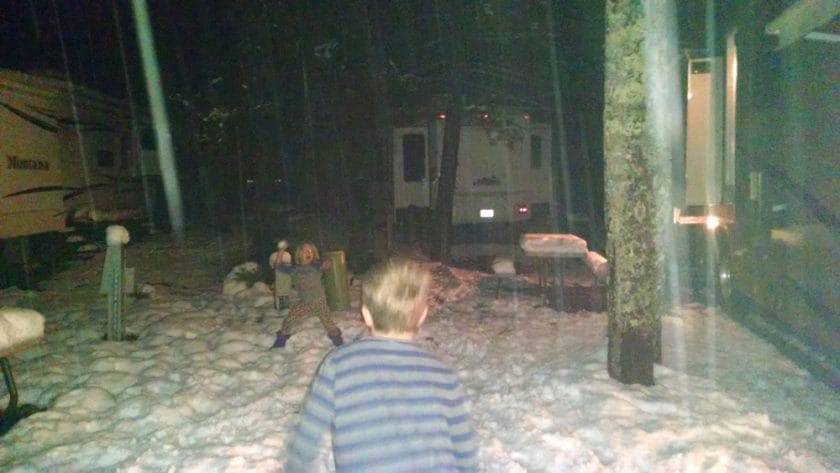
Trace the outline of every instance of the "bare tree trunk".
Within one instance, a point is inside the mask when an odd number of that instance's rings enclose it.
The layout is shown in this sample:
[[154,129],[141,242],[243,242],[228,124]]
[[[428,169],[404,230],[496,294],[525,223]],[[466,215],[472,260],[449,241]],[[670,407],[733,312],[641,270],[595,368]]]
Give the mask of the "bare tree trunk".
[[238,123],[235,129],[235,144],[237,160],[238,178],[239,204],[241,232],[243,257],[246,262],[249,255],[249,250],[247,224],[246,207],[245,199],[244,182],[243,159],[241,145],[241,135]]
[[[573,217],[574,212],[571,194],[571,182],[568,162],[566,132],[562,101],[562,96],[557,59],[556,43],[554,33],[553,1],[549,0],[546,4],[546,17],[549,40],[550,61],[552,73],[552,83],[554,102],[556,138],[556,146],[560,151],[560,169],[562,180],[566,226],[569,232],[575,233]],[[552,183],[550,209],[551,225],[554,230],[557,226],[557,219],[553,184],[555,180],[553,175],[550,182]]]
[[319,170],[316,164],[317,162],[314,150],[314,122],[312,112],[308,75],[305,60],[301,53],[301,68],[303,84],[304,99],[306,136],[305,153],[307,157],[307,163],[311,163],[310,173],[310,177],[312,181],[312,189],[314,201],[316,202],[316,210],[318,233],[318,246],[322,246],[324,242],[321,215],[322,206],[321,201],[319,177]]
[[433,236],[431,243],[432,258],[444,263],[449,261],[450,237],[452,226],[452,216],[457,170],[463,104],[460,97],[451,97],[447,108],[440,168],[440,177],[438,183],[437,195],[434,209],[433,226],[437,234]]
[[[446,11],[441,15],[439,2],[435,2],[435,9],[438,16],[439,32],[445,33],[452,53],[448,76],[449,97],[446,114],[447,118],[444,126],[443,149],[441,154],[440,171],[432,225],[436,232],[430,244],[432,258],[448,264],[452,227],[452,216],[457,172],[461,125],[463,114],[463,79],[466,68],[464,53],[459,35],[458,25],[453,23],[458,17],[458,12]],[[457,7],[447,3],[448,9]],[[441,28],[443,21],[445,26]]]
[[[388,100],[388,86],[385,77],[386,66],[384,54],[369,11],[371,7],[368,2],[362,2],[361,8],[365,30],[366,49],[368,58],[372,98],[374,106],[376,143],[378,150],[378,155],[374,165],[382,185],[376,192],[374,202],[379,203],[371,216],[384,215],[385,248],[374,247],[374,253],[389,253],[392,247],[394,229],[393,162],[391,140],[391,132],[393,128],[393,115]],[[378,247],[376,235],[372,235],[376,246]],[[377,222],[375,226],[382,229],[381,223]]]
[[611,268],[608,303],[608,374],[625,384],[654,385],[653,366],[656,359],[660,328],[659,299],[661,272],[658,264],[655,226],[657,210],[655,199],[654,172],[651,168],[649,143],[646,134],[647,119],[645,106],[643,40],[645,17],[644,0],[607,0],[606,9],[604,145],[606,193],[608,238],[607,253]]

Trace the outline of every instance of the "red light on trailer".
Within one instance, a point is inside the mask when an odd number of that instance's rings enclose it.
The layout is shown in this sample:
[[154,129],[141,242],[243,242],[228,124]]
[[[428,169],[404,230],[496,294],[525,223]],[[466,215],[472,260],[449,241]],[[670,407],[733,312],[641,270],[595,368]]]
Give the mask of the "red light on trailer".
[[529,210],[527,205],[519,205],[518,208],[518,212],[520,215],[524,215],[528,213]]
[[445,120],[446,118],[446,114],[442,113],[437,116],[439,118],[437,119]]

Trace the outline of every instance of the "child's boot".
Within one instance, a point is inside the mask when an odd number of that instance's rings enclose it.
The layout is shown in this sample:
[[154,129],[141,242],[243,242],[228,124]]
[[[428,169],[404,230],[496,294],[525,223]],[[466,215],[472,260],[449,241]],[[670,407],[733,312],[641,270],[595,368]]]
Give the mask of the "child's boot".
[[328,336],[332,342],[334,346],[338,347],[339,346],[343,344],[343,341],[341,333],[339,329],[335,329],[334,331],[331,331],[327,333]]
[[274,343],[271,348],[283,348],[289,338],[289,336],[278,332]]

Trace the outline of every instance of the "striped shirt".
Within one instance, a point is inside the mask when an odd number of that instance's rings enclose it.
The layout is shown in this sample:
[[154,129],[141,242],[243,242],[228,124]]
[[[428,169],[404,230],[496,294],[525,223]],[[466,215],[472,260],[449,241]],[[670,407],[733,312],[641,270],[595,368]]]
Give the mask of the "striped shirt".
[[311,469],[326,434],[332,431],[332,443],[337,472],[384,472],[441,472],[476,471],[477,442],[467,410],[465,393],[454,373],[439,360],[412,342],[371,336],[340,347],[327,355],[320,365],[306,398],[299,423],[289,448],[286,471],[297,472]]

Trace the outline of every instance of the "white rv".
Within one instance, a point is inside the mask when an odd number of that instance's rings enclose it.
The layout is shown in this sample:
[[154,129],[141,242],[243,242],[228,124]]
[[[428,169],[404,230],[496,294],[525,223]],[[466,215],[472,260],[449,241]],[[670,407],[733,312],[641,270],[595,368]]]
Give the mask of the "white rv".
[[[479,112],[466,115],[461,129],[452,221],[454,226],[481,224],[522,224],[530,219],[536,208],[546,213],[552,202],[551,134],[549,125],[534,123],[529,115],[524,113],[509,113],[505,116],[492,116],[488,113]],[[394,191],[394,205],[398,222],[414,209],[432,209],[435,205],[443,144],[443,134],[446,117],[441,115],[427,123],[395,128],[394,133],[393,173]]]
[[63,80],[6,70],[0,70],[0,212],[0,240],[58,231],[75,222],[120,221],[143,216],[142,188],[139,179],[129,179],[136,169],[132,152],[131,117],[126,104],[113,98]]

